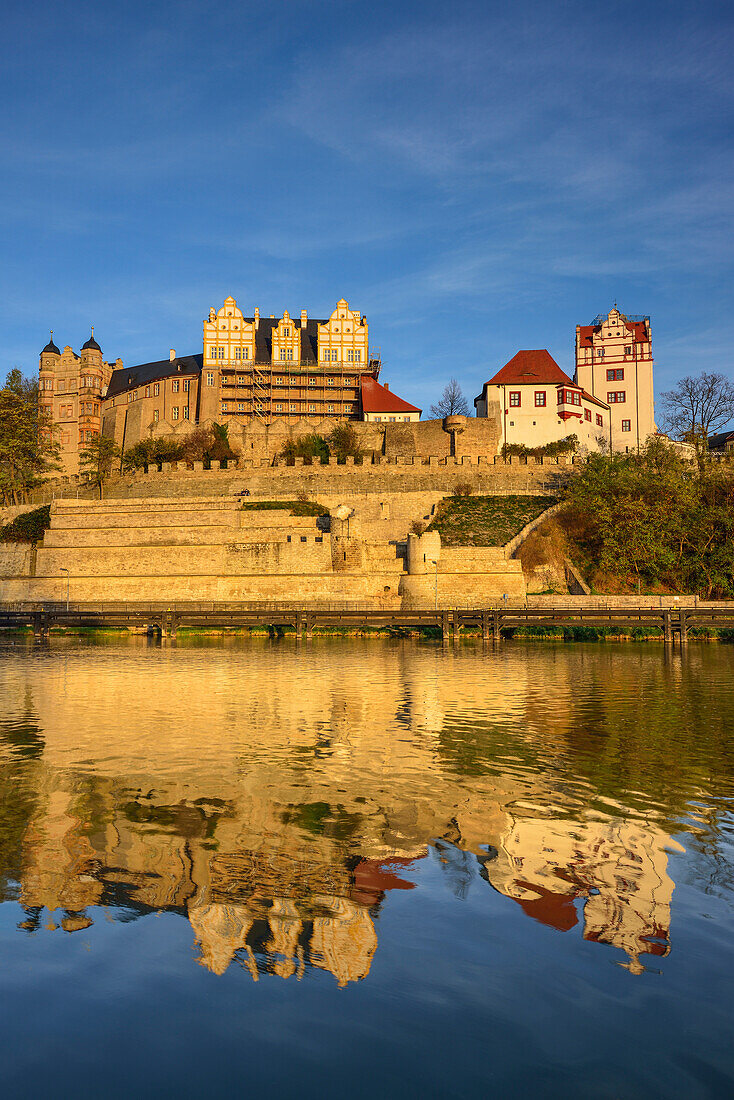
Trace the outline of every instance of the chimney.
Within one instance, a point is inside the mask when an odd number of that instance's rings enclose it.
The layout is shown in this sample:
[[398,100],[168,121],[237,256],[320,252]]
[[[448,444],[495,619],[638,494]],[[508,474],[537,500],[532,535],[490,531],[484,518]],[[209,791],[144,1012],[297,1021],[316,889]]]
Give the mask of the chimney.
[[170,349],[169,354],[169,361],[172,362],[176,359],[176,354],[175,349]]
[[389,391],[389,384],[387,383],[383,383],[383,385],[384,389]]
[[306,310],[301,310],[301,327],[304,328],[307,326],[308,318]]
[[260,312],[258,307],[254,307],[254,321],[256,330],[259,326]]

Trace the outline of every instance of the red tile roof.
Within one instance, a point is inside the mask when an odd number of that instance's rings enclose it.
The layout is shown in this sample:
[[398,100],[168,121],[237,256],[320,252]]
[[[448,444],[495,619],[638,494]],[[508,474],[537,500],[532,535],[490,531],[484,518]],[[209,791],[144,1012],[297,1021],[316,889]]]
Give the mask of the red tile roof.
[[364,413],[421,413],[421,409],[409,403],[398,396],[369,376],[363,376],[361,380],[361,388],[362,408]]
[[493,377],[485,385],[521,384],[552,384],[574,385],[572,379],[562,371],[547,350],[521,350]]

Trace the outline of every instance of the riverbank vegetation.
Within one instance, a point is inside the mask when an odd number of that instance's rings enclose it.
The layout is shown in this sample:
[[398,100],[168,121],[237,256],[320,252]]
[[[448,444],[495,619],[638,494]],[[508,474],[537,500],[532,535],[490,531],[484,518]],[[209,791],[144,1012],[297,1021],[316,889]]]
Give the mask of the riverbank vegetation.
[[708,598],[734,598],[734,472],[730,466],[702,458],[694,465],[684,462],[666,441],[655,438],[638,454],[592,455],[565,488],[565,506],[555,519],[565,537],[569,554],[594,591],[610,593],[635,592],[689,593]]
[[5,384],[0,390],[0,498],[3,504],[11,505],[23,502],[27,492],[37,486],[44,476],[58,467],[58,446],[54,441],[50,418],[39,403],[38,381],[25,379],[17,368],[8,374]]

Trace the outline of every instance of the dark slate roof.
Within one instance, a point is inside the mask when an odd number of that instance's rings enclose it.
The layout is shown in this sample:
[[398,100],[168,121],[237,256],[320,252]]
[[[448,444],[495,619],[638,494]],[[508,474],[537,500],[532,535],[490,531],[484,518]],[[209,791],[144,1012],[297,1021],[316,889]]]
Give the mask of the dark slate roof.
[[708,448],[711,450],[715,450],[725,448],[726,443],[729,441],[734,440],[734,429],[730,429],[722,433],[713,434],[708,437]]
[[60,351],[51,338],[51,340],[48,343],[42,350],[41,354],[48,353],[54,353],[60,356]]
[[169,377],[181,374],[188,375],[200,375],[203,363],[203,354],[179,357],[172,361],[168,359],[121,369],[113,371],[106,397],[111,398],[136,387]]
[[82,345],[82,350],[90,350],[102,351],[99,345],[96,341],[93,336],[89,336],[91,337]]
[[[318,326],[326,324],[328,319],[308,319],[305,328],[301,323],[300,318],[291,318],[290,322],[296,330],[300,330],[301,342],[301,362],[318,362]],[[256,330],[255,345],[255,362],[271,364],[272,358],[272,330],[277,328],[282,318],[266,318],[261,316]],[[246,317],[242,319],[248,323],[254,323],[254,317]]]

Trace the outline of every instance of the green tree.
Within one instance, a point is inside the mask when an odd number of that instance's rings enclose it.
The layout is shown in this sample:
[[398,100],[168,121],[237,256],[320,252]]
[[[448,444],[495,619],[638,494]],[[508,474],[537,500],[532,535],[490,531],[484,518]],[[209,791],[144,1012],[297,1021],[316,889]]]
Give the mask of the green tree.
[[348,457],[354,457],[355,461],[361,459],[363,452],[361,448],[358,434],[352,422],[344,420],[338,423],[333,429],[328,438],[329,451],[336,456],[341,463]]
[[281,456],[287,459],[292,459],[296,457],[302,457],[318,463],[329,458],[330,452],[329,445],[324,437],[314,432],[297,438],[287,440],[281,452]]
[[98,486],[100,498],[103,494],[103,483],[110,475],[114,461],[120,457],[120,449],[112,438],[102,435],[94,435],[79,453],[79,464],[80,472],[90,483]]
[[662,586],[672,591],[693,592],[709,597],[734,597],[734,479],[728,469],[708,464],[693,469],[679,458],[671,446],[654,437],[639,454],[592,455],[566,487],[567,510],[563,518],[564,527],[579,550],[579,559],[585,562],[592,581],[616,576],[625,586],[638,589]]
[[51,420],[45,409],[39,405],[37,383],[23,378],[21,372],[16,369],[8,374],[5,385],[0,391],[0,493],[4,503],[19,503],[24,499],[28,491],[40,482],[45,474],[58,468],[58,443],[54,438]]

